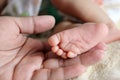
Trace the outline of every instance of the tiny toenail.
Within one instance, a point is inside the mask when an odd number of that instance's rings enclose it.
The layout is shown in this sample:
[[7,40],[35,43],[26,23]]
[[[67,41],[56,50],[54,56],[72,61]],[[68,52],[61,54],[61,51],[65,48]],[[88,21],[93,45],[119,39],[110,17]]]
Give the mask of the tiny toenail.
[[52,51],[56,53],[58,51],[59,47],[57,46],[53,47],[52,46]]

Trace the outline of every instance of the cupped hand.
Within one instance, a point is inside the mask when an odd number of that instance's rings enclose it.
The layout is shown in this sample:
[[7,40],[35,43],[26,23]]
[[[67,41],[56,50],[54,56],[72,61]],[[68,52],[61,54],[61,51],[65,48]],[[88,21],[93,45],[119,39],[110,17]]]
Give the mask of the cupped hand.
[[[34,39],[26,37],[25,35],[27,34],[31,34],[40,33],[50,29],[54,26],[55,21],[53,17],[51,16],[40,16],[38,17],[26,17],[22,18],[18,17],[0,17],[0,80],[30,80],[33,72],[41,67],[42,62],[44,58],[44,56],[42,52],[45,48],[46,50],[47,45],[46,43],[39,40]],[[20,74],[20,78],[19,76]]]
[[42,52],[48,48],[48,47],[47,43],[39,40],[26,37],[25,35],[28,34],[40,33],[52,28],[55,22],[53,17],[49,16],[41,16],[37,17],[27,17],[23,18],[9,17],[1,17],[0,20],[0,80],[63,80],[72,78],[82,74],[86,69],[86,67],[93,64],[97,62],[102,58],[103,54],[104,45],[101,43],[96,46],[92,49],[85,53],[73,59],[69,59],[65,60],[61,58],[58,57],[50,52],[46,54],[45,54]]

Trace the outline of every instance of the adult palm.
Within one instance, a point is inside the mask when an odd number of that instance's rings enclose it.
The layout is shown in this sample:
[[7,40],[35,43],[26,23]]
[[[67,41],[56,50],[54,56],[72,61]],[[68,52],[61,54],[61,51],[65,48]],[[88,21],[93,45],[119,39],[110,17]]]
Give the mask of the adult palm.
[[81,74],[85,71],[86,66],[90,65],[94,63],[95,63],[101,59],[103,51],[103,45],[101,44],[97,45],[97,46],[86,53],[77,57],[73,59],[69,59],[65,60],[57,57],[54,55],[50,53],[45,54],[43,53],[48,47],[47,43],[43,42],[39,40],[26,37],[26,34],[29,34],[40,33],[52,28],[55,22],[53,17],[49,16],[41,16],[37,17],[18,18],[14,17],[1,17],[0,20],[0,80],[63,80],[72,78]]

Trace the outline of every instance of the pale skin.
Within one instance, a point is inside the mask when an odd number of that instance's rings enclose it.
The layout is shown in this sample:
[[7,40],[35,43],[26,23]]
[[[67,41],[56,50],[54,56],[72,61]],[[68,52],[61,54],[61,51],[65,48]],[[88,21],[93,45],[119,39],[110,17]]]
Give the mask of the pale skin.
[[49,41],[49,43],[52,47],[52,51],[58,55],[64,58],[71,58],[75,57],[79,54],[81,54],[89,50],[95,46],[99,43],[107,36],[108,30],[107,26],[103,24],[87,23],[86,24],[80,25],[76,25],[77,27],[70,29],[65,30],[61,32],[57,33],[49,38],[48,43]]
[[[89,26],[88,22],[93,22],[95,24],[99,24],[96,27],[96,29],[106,29],[104,32],[104,30],[100,32],[98,36],[100,37],[101,41],[105,41],[103,42],[109,43],[113,41],[119,40],[120,38],[120,30],[119,30],[116,28],[114,23],[113,22],[103,10],[96,4],[95,3],[93,0],[52,0],[52,2],[55,6],[56,7],[63,12],[73,16],[87,23]],[[69,29],[70,30],[65,30],[61,32],[56,34],[49,38],[49,43],[52,47],[52,51],[58,55],[63,56],[61,57],[66,57],[71,58],[77,56],[77,55],[82,53],[81,47],[78,46],[78,43],[75,41],[79,41],[79,45],[84,45],[82,46],[83,48],[87,49],[83,51],[86,51],[88,50],[92,47],[89,47],[89,49],[85,48],[86,46],[86,45],[81,42],[80,44],[81,37],[77,37],[77,35],[79,35],[81,34],[81,30],[85,31],[86,32],[88,32],[88,34],[92,33],[88,30],[93,29],[94,34],[90,34],[94,36],[94,38],[92,38],[92,40],[97,43],[95,44],[91,43],[92,46],[95,46],[99,41],[100,43],[100,40],[93,40],[94,39],[98,38],[93,35],[97,33],[94,32],[96,32],[95,28],[91,28],[90,26],[85,29],[85,27],[84,27],[80,30],[78,29],[82,28],[80,26],[85,26],[86,24],[79,24],[75,27],[77,27],[75,31],[75,28]],[[71,37],[71,31],[72,33],[72,34],[76,35],[76,38],[75,37]],[[70,28],[73,26],[74,27],[73,25],[70,25],[66,27]],[[106,27],[108,28],[108,34],[106,35],[107,30]],[[103,23],[107,25],[102,25],[99,23]],[[86,33],[83,35],[87,37],[88,37]],[[77,46],[76,48],[74,47],[73,49],[73,46]],[[64,35],[62,36],[59,38],[60,35]],[[66,45],[67,45],[65,49],[64,46]],[[66,37],[67,37],[67,39],[63,38]],[[93,25],[94,27],[96,26],[94,25]],[[73,45],[70,44],[72,43]],[[73,24],[75,25],[77,24]],[[63,24],[62,26],[64,26]],[[103,37],[101,37],[102,35]],[[104,39],[102,38],[104,37]],[[99,28],[100,27],[102,28]],[[70,40],[67,40],[68,39]],[[69,43],[66,43],[67,42]]]
[[[53,17],[51,16],[40,16],[38,17],[27,17],[23,18],[13,17],[0,17],[0,80],[64,80],[72,78],[77,76],[80,75],[85,72],[85,71],[88,66],[100,61],[103,56],[105,48],[105,44],[104,43],[100,43],[87,52],[72,59],[68,59],[64,60],[65,59],[60,58],[49,51],[49,47],[47,43],[39,40],[26,37],[24,34],[29,34],[40,33],[52,28],[55,22]],[[47,53],[47,49],[48,50],[48,54],[44,54],[45,49]]]

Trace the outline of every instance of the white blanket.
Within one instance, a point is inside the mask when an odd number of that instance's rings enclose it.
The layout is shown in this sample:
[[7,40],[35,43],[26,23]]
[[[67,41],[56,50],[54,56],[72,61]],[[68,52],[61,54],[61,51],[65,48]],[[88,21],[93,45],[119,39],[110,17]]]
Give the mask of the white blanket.
[[72,80],[120,80],[120,40],[119,42],[115,42],[108,45],[107,48],[106,52],[105,53],[104,59],[100,62],[88,68],[88,69],[83,75],[78,77],[78,78]]

